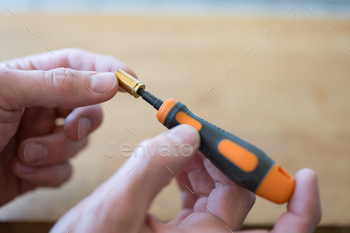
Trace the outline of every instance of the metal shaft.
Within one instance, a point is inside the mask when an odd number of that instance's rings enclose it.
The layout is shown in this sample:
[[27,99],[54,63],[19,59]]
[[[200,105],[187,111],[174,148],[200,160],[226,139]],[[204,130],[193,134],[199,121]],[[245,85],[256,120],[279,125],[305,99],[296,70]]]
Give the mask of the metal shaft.
[[164,102],[158,98],[153,95],[149,92],[141,88],[136,92],[143,98],[143,99],[151,105],[157,110],[159,110],[159,109]]

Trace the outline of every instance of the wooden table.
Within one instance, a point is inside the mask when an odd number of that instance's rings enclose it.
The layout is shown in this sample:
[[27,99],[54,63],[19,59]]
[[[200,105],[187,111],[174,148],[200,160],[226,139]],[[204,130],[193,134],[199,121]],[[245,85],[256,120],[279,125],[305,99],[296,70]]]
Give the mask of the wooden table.
[[[292,175],[304,167],[310,167],[318,171],[323,211],[322,224],[344,225],[350,223],[350,90],[350,21],[280,19],[206,18],[137,17],[51,16],[0,15],[0,59],[4,60],[47,51],[46,46],[52,50],[69,47],[79,47],[98,53],[115,56],[132,67],[151,92],[163,99],[171,97],[186,103],[199,116],[249,141],[263,149]],[[113,141],[119,146],[124,143],[136,144],[165,130],[155,119],[156,111],[142,101],[134,99],[120,92],[115,98],[103,104],[105,119],[103,125],[92,136],[89,146],[73,160],[75,170],[73,178],[59,189],[40,189],[20,197],[0,209],[0,220],[54,221],[115,172],[126,159],[118,155],[110,159],[103,155],[103,148]],[[151,212],[165,221],[170,220],[179,210],[179,192],[174,182],[163,190],[152,206]],[[250,224],[273,224],[286,207],[259,199],[246,220]],[[26,25],[34,32],[34,36],[27,30]],[[136,135],[131,134],[126,127],[127,125]],[[142,116],[137,115],[139,111],[145,112]],[[107,105],[115,115],[107,110]],[[327,25],[335,35],[328,30]]]

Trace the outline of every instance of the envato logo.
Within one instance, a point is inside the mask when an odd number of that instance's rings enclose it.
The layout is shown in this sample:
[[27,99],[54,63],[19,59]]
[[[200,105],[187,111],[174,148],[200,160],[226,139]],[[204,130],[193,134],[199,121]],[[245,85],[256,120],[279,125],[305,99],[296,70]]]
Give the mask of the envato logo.
[[122,157],[127,158],[132,156],[136,158],[136,157],[140,156],[144,157],[148,156],[152,158],[157,155],[161,157],[172,157],[170,156],[177,157],[181,156],[184,157],[189,157],[193,152],[193,147],[189,144],[184,144],[178,145],[180,144],[170,145],[165,143],[161,144],[151,145],[138,144],[133,146],[129,143],[125,143],[119,146],[119,149],[115,142],[110,142],[107,146],[103,148],[103,153],[106,157],[113,158],[118,152]]

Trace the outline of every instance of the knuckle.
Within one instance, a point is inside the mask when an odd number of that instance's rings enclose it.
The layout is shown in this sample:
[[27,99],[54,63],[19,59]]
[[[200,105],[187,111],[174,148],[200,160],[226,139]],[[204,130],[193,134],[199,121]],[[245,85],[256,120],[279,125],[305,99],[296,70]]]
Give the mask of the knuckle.
[[[17,93],[16,85],[18,80],[17,79],[15,71],[7,67],[0,64],[0,85],[1,89],[0,94],[0,110],[4,110],[1,115],[1,119],[7,122],[17,122],[20,117],[21,117],[23,112],[18,110],[16,114],[15,115],[12,111],[15,106],[21,107],[17,105],[16,105],[18,100]],[[7,110],[12,110],[9,112],[5,110]],[[13,116],[16,115],[14,119]]]
[[76,60],[77,59],[81,59],[83,57],[87,56],[92,52],[87,51],[87,50],[75,47],[70,47],[72,48],[68,48],[64,49],[64,51],[67,55],[68,59]]
[[51,70],[45,72],[45,82],[52,85],[54,91],[57,92],[68,92],[72,90],[74,85],[74,80],[72,75],[68,70],[67,68],[59,68]]

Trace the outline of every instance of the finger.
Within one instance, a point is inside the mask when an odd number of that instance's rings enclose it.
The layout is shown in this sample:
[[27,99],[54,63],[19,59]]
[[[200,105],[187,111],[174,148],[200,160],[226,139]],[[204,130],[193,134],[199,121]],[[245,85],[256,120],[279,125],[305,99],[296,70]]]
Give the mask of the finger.
[[72,173],[72,166],[68,163],[63,163],[55,165],[50,166],[34,167],[26,165],[17,159],[15,159],[13,163],[13,171],[15,175],[24,180],[34,185],[40,186],[57,187],[63,183],[68,180]]
[[68,116],[65,120],[63,127],[66,135],[70,140],[75,141],[79,141],[100,126],[102,122],[103,116],[102,110],[100,105],[94,105],[92,106],[82,107],[73,110]]
[[111,56],[101,55],[90,52],[82,49],[76,48],[68,48],[66,49],[56,50],[52,52],[56,55],[53,57],[51,52],[44,53],[25,57],[20,59],[16,59],[0,63],[0,65],[14,69],[27,70],[49,70],[61,67],[66,67],[77,70],[88,71],[92,70],[96,71],[105,72],[114,72],[118,69],[121,69],[136,77],[136,74],[127,66],[122,62],[115,58]]
[[288,204],[288,208],[287,212],[282,215],[277,222],[273,228],[273,232],[284,232],[288,233],[290,232],[309,233],[313,232],[319,223],[320,222],[322,213],[321,212],[320,200],[317,182],[317,174],[313,170],[309,169],[302,169],[296,174],[295,179],[295,189],[293,194]]
[[54,109],[56,110],[56,117],[66,118],[74,109],[58,108]]
[[200,197],[207,196],[209,195],[212,190],[215,186],[215,185],[212,178],[211,178],[204,165],[204,161],[200,155],[201,153],[198,152],[190,163],[185,169],[188,175],[188,178],[193,188],[194,193]]
[[54,109],[48,109],[37,107],[33,107],[35,108],[26,108],[23,115],[21,123],[21,129],[19,133],[19,141],[22,141],[28,138],[33,137],[37,137],[45,135],[52,133],[55,127],[54,120],[56,118],[56,114]]
[[[177,177],[178,184],[181,191],[182,201],[182,206],[184,210],[177,216],[177,220],[186,218],[191,212],[201,212],[206,211],[207,202],[207,198],[211,192],[215,187],[214,181],[209,174],[203,164],[205,158],[203,154],[198,151],[194,157],[194,158],[186,168]],[[191,209],[191,211],[188,210]]]
[[176,178],[181,194],[182,209],[180,213],[178,214],[174,220],[168,223],[169,224],[175,226],[179,225],[187,216],[193,213],[193,209],[195,204],[198,199],[198,196],[191,190],[194,190],[188,178],[188,173],[184,170],[183,169],[176,177]]
[[198,198],[198,195],[195,194],[193,190],[194,190],[188,178],[188,173],[185,171],[181,171],[176,177],[179,188],[181,192],[182,206],[183,209],[193,209],[194,205]]
[[255,201],[255,194],[246,189],[243,188],[235,183],[227,177],[207,159],[203,162],[210,175],[215,182],[215,188],[210,194],[208,198],[207,205],[207,212],[213,214],[225,223],[232,231],[240,229],[241,226],[248,213],[252,207]]
[[[168,184],[173,177],[177,174],[189,163],[199,146],[199,134],[193,127],[186,125],[181,125],[176,127],[167,134],[163,133],[151,139],[143,141],[134,151],[132,155],[128,160],[118,171],[118,172],[102,185],[91,197],[93,200],[102,199],[102,202],[95,212],[100,214],[103,213],[107,216],[113,216],[115,218],[107,217],[114,221],[130,221],[131,218],[133,222],[130,227],[134,230],[138,227],[138,223],[143,223],[145,217],[152,201],[162,188]],[[167,148],[170,150],[163,150]],[[180,147],[183,151],[181,153]]]
[[0,85],[5,87],[1,94],[7,101],[3,102],[1,107],[6,110],[17,110],[23,107],[37,107],[54,108],[58,107],[67,108],[72,108],[96,104],[106,101],[113,97],[116,93],[119,85],[116,76],[112,73],[100,73],[89,71],[73,71],[66,68],[59,68],[47,71],[25,71],[0,68]]
[[[198,151],[194,158],[190,163],[185,169],[187,176],[192,188],[192,190],[197,197],[196,200],[192,199],[191,201],[193,212],[201,212],[206,211],[207,202],[207,198],[212,190],[213,190],[215,186],[213,180],[208,173],[203,163],[203,155]],[[187,198],[188,197],[192,198],[188,192]]]
[[28,165],[35,166],[44,166],[56,164],[64,162],[78,153],[81,149],[85,147],[87,143],[87,136],[82,140],[78,142],[74,142],[68,139],[63,131],[62,127],[58,127],[56,131],[52,134],[40,137],[29,138],[21,142],[18,148],[17,154],[21,162]]
[[18,192],[20,195],[32,190],[36,188],[38,186],[36,185],[31,183],[25,180],[21,179],[19,181],[18,189],[19,188]]

